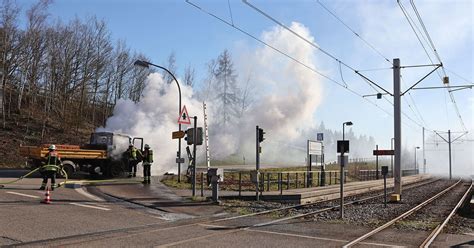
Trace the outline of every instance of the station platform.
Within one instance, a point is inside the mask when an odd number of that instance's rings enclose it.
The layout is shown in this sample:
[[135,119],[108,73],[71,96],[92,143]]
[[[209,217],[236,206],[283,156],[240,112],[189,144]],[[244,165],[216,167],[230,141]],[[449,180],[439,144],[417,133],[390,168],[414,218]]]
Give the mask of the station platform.
[[[263,192],[259,199],[266,201],[284,202],[288,203],[301,204],[327,200],[338,199],[340,196],[340,184],[326,186],[294,189],[288,190],[283,190],[282,194],[278,191]],[[383,179],[378,180],[351,182],[345,183],[344,188],[345,196],[350,196],[363,193],[380,190],[383,190]],[[402,185],[411,184],[429,179],[432,176],[425,174],[417,175],[402,177]],[[255,192],[242,192],[242,198],[255,198]],[[393,178],[387,178],[387,188],[394,187],[394,182]],[[229,195],[228,192],[222,192],[221,197],[224,198],[232,198],[232,195]],[[233,193],[233,194],[235,198],[235,193]]]

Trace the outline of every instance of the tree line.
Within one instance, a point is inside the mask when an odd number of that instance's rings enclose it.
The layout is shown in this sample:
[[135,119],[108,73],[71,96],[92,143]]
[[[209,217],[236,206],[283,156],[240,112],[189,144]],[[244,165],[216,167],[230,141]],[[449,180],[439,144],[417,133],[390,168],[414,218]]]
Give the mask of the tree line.
[[[113,41],[106,23],[93,16],[84,20],[77,18],[65,23],[60,20],[50,21],[48,12],[49,0],[40,0],[23,13],[26,15],[24,29],[20,28],[19,20],[22,13],[13,0],[2,0],[2,6],[0,10],[0,62],[1,84],[0,93],[2,125],[5,129],[6,122],[16,115],[26,115],[30,118],[43,117],[43,126],[54,120],[59,121],[61,128],[72,127],[79,128],[86,122],[94,126],[103,125],[119,99],[129,99],[138,102],[145,87],[145,80],[150,70],[132,65],[136,59],[148,60],[144,55],[132,51],[123,40]],[[188,75],[188,81],[192,81],[193,75]]]

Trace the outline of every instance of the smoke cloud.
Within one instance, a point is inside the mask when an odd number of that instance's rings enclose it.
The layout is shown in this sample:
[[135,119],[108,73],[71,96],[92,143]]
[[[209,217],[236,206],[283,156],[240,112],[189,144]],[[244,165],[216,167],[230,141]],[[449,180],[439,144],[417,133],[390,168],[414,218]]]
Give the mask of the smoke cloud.
[[[262,46],[237,58],[236,69],[238,76],[238,81],[242,87],[243,78],[249,78],[253,87],[253,102],[237,122],[233,122],[226,131],[217,129],[219,118],[215,118],[214,114],[218,108],[212,100],[207,101],[210,139],[211,158],[216,159],[224,159],[231,155],[237,155],[253,158],[255,153],[255,126],[259,125],[266,130],[266,143],[262,157],[263,161],[273,162],[295,161],[294,156],[285,146],[277,145],[283,143],[290,144],[295,141],[301,141],[303,130],[313,126],[313,114],[321,101],[322,91],[320,82],[316,75],[269,49]],[[106,126],[97,130],[126,134],[136,137],[145,137],[145,143],[150,144],[155,154],[154,174],[161,174],[165,172],[178,170],[175,162],[177,147],[177,140],[171,140],[171,132],[178,130],[177,120],[178,116],[178,92],[175,85],[164,83],[160,74],[154,73],[149,75],[143,97],[137,104],[129,100],[121,100],[117,102],[112,116],[107,121]],[[305,43],[282,28],[276,27],[260,35],[262,39],[310,66],[315,66],[314,48]],[[191,88],[182,85],[182,101],[186,106],[191,116],[198,115],[198,126],[203,126],[202,104]],[[298,23],[292,23],[291,28],[309,40],[314,40],[307,28]],[[199,147],[198,154],[198,161],[204,159],[204,147]],[[299,155],[297,161],[304,161],[304,150],[300,149],[295,152]],[[185,144],[181,152],[185,156]],[[245,69],[251,67],[251,71]]]
[[[125,134],[135,137],[144,137],[144,144],[149,144],[154,152],[154,157],[153,174],[163,174],[164,172],[177,170],[175,162],[177,147],[177,140],[171,140],[171,133],[178,130],[178,103],[179,96],[177,88],[175,84],[168,84],[163,81],[161,73],[153,73],[148,76],[146,88],[140,102],[136,103],[130,100],[119,100],[114,109],[113,116],[108,119],[105,127],[100,128],[96,131],[106,131]],[[201,104],[197,100],[193,99],[193,90],[189,87],[181,85],[182,97],[182,102],[186,105],[188,112],[191,116],[196,115],[202,120],[202,109]],[[118,152],[126,151],[128,144],[125,143],[116,148]],[[185,149],[181,150],[185,155]],[[187,126],[183,126],[184,131]],[[181,143],[186,143],[183,139]]]

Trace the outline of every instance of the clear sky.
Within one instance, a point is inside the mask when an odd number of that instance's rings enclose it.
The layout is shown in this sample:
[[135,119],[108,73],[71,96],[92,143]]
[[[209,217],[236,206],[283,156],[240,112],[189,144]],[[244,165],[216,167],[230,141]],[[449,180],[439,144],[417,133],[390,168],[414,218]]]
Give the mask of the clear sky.
[[[50,8],[51,20],[58,18],[66,21],[76,16],[83,18],[94,15],[106,21],[114,39],[124,39],[131,49],[146,54],[155,64],[163,64],[170,53],[176,53],[178,71],[181,75],[188,64],[196,68],[196,86],[202,85],[206,72],[206,63],[215,58],[225,49],[229,49],[239,66],[246,63],[243,53],[262,46],[257,41],[190,5],[183,0],[55,0]],[[400,58],[402,65],[419,65],[431,63],[408,23],[397,1],[372,0],[368,1],[333,1],[321,0],[322,4],[347,24],[347,28],[333,16],[316,0],[284,0],[268,1],[252,0],[251,3],[283,24],[290,26],[294,21],[307,28],[317,45],[356,70],[381,68],[385,70],[363,71],[365,75],[392,92],[393,78],[391,66],[385,59]],[[473,4],[471,0],[436,0],[422,1],[416,0],[416,7],[445,67],[452,86],[472,83],[473,73]],[[465,126],[463,126],[446,90],[412,90],[410,95],[405,95],[403,101],[403,144],[412,148],[422,145],[422,125],[430,130],[473,131],[474,90],[464,90],[452,92]],[[321,103],[313,114],[316,124],[323,120],[327,128],[340,130],[343,122],[350,120],[354,122],[353,131],[358,134],[372,135],[382,148],[388,148],[393,134],[392,105],[385,100],[378,100],[373,97],[366,98],[386,110],[388,114],[363,99],[324,78],[320,78],[322,85]],[[196,5],[251,34],[261,39],[263,33],[273,29],[277,24],[254,10],[240,0],[192,0]],[[314,51],[314,63],[317,70],[341,83],[345,82],[353,90],[361,95],[377,93],[367,83],[350,70],[319,51]],[[432,67],[402,69],[403,84],[401,88],[406,89],[430,71]],[[419,86],[442,86],[443,71],[439,70],[424,80]],[[409,1],[401,1],[418,28],[422,29]],[[423,42],[434,63],[439,63],[428,43]],[[24,9],[36,1],[31,0],[16,0]],[[468,143],[466,151],[472,162],[472,142]],[[352,29],[366,41],[358,38],[348,27]],[[426,132],[427,137],[434,133]],[[467,139],[474,139],[472,134]]]

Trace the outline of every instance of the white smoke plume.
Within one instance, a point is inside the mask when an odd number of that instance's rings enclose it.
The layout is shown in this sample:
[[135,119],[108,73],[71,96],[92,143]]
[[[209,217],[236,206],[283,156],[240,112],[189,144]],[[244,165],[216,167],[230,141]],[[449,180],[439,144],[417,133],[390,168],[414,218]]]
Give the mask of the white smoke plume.
[[[287,147],[279,144],[304,140],[308,137],[302,137],[304,130],[312,127],[314,122],[313,114],[322,100],[320,81],[315,74],[268,48],[261,46],[255,50],[240,56],[234,56],[238,61],[236,70],[239,82],[248,76],[244,72],[252,73],[250,79],[255,87],[255,100],[242,117],[225,132],[216,128],[218,118],[214,118],[213,114],[216,108],[212,100],[208,102],[211,158],[224,158],[236,154],[247,157],[249,161],[254,161],[255,153],[255,126],[259,125],[266,130],[266,138],[262,158],[263,162],[304,161],[304,150],[289,151]],[[161,174],[168,171],[176,172],[177,168],[175,161],[177,148],[177,140],[171,140],[171,133],[178,129],[177,121],[178,117],[178,92],[175,85],[164,83],[160,74],[154,73],[148,77],[144,94],[139,103],[134,103],[129,100],[121,100],[116,104],[113,115],[108,119],[105,127],[97,130],[128,134],[134,137],[145,137],[145,143],[149,143],[154,151],[155,161],[152,170],[152,174]],[[283,29],[276,27],[262,34],[262,39],[310,66],[315,67],[314,48]],[[187,108],[191,116],[198,115],[198,126],[203,126],[202,102],[198,101],[191,88],[182,85],[182,102]],[[298,23],[292,23],[291,28],[309,40],[314,40],[307,28]],[[204,159],[204,149],[202,145],[198,151],[198,161]],[[185,157],[185,146],[183,143],[182,156]],[[245,67],[252,67],[252,72],[246,71]]]
[[[153,174],[163,174],[164,172],[178,170],[175,162],[178,140],[171,140],[171,133],[178,130],[178,102],[179,96],[176,84],[168,84],[162,80],[162,75],[158,73],[150,74],[146,82],[146,88],[140,102],[136,103],[130,100],[119,100],[114,109],[113,116],[107,120],[106,127],[100,128],[96,131],[106,131],[125,134],[135,137],[144,137],[144,144],[149,144],[154,152],[154,157]],[[182,104],[186,105],[189,115],[193,116],[196,115],[202,123],[202,109],[201,105],[197,100],[193,99],[193,92],[191,88],[181,84],[182,98]],[[117,147],[117,151],[126,151],[127,145],[121,147]],[[184,145],[181,153],[185,154]],[[187,127],[183,125],[182,129],[185,130]],[[182,139],[182,143],[187,142]]]
[[[263,145],[262,162],[275,162],[304,161],[304,150],[287,149],[293,142],[300,143],[308,138],[302,137],[303,131],[314,125],[313,115],[322,100],[322,90],[320,80],[314,73],[267,47],[261,46],[255,50],[239,55],[237,66],[242,89],[248,77],[255,93],[253,103],[232,129],[236,131],[230,135],[224,136],[219,134],[219,130],[212,130],[212,116],[210,116],[211,124],[210,130],[211,138],[211,150],[214,155],[228,155],[238,152],[238,155],[247,157],[249,161],[254,161],[255,153],[255,126],[258,125],[266,131],[266,138]],[[275,27],[261,35],[261,39],[284,52],[303,62],[311,67],[315,67],[314,48],[286,30],[279,27]],[[310,41],[314,40],[309,31],[304,25],[293,22],[291,28]],[[212,110],[212,101],[209,104]]]

